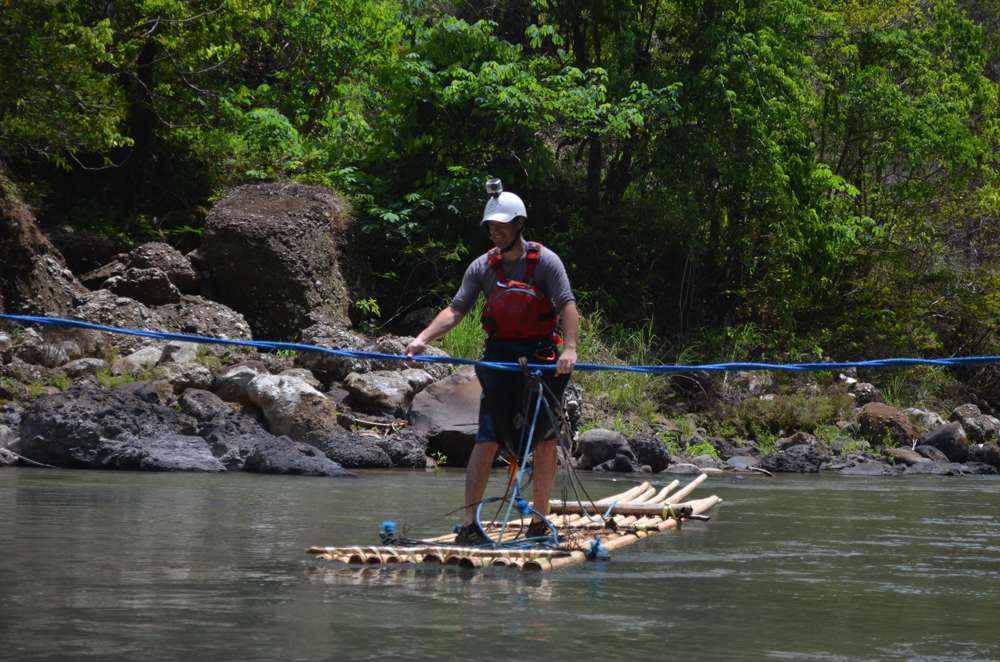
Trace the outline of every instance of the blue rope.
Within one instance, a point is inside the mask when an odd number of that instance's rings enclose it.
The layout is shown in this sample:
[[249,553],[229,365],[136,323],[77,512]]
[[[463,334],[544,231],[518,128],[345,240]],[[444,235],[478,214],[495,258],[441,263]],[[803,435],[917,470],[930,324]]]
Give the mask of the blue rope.
[[[325,354],[365,360],[400,360],[459,365],[471,365],[507,371],[519,371],[518,364],[481,361],[454,357],[441,357],[421,355],[410,357],[361,351],[339,350],[304,344],[255,340],[248,341],[110,327],[74,320],[56,318],[0,314],[0,318],[19,322],[77,328],[138,336],[162,340],[250,347],[259,350],[279,350]],[[660,375],[701,371],[779,371],[810,372],[831,371],[852,368],[885,368],[927,365],[947,367],[983,365],[1000,362],[1000,356],[980,356],[936,359],[892,358],[853,362],[781,364],[742,362],[696,365],[657,365],[619,366],[579,363],[574,367],[578,371],[619,371]],[[530,364],[529,368],[536,370],[555,370],[555,364]]]

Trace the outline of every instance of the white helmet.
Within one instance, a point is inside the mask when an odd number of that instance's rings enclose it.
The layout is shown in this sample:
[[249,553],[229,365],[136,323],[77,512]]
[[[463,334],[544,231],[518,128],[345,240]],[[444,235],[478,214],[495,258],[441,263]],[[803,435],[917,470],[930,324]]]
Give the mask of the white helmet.
[[491,196],[487,202],[483,213],[483,217],[481,223],[492,221],[503,223],[511,222],[515,218],[520,216],[526,218],[526,208],[521,198],[514,194],[509,192],[501,192],[499,195]]

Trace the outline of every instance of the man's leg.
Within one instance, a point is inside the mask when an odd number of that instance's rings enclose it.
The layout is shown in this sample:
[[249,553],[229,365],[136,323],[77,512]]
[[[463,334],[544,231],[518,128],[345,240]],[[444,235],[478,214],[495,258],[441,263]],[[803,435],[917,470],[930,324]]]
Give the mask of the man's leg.
[[[498,442],[494,441],[476,442],[467,467],[465,494],[465,503],[474,505],[467,505],[463,522],[463,526],[471,525],[475,520],[478,503],[483,498],[488,482],[494,458],[498,448]],[[550,480],[549,487],[550,492],[552,485]]]
[[[550,438],[539,443],[534,451],[533,460],[532,478],[533,488],[532,494],[534,509],[547,516],[550,497],[553,489],[557,463],[556,456],[556,438]],[[540,521],[539,517],[535,514],[532,521]]]

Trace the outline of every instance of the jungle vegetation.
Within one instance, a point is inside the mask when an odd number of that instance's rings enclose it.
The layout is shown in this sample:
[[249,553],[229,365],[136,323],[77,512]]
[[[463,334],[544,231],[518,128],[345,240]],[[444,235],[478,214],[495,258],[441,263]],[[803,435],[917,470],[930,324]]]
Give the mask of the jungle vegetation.
[[[479,223],[486,177],[498,177],[529,204],[529,233],[564,256],[584,308],[641,333],[660,359],[848,360],[879,357],[1000,354],[999,171],[1000,0],[299,0],[0,0],[0,161],[44,222],[123,236],[135,242],[196,232],[199,216],[232,185],[258,180],[295,179],[332,186],[355,203],[360,240],[369,244],[383,323],[415,307],[442,305],[452,293],[469,259],[488,247]],[[997,392],[990,371],[966,376]]]

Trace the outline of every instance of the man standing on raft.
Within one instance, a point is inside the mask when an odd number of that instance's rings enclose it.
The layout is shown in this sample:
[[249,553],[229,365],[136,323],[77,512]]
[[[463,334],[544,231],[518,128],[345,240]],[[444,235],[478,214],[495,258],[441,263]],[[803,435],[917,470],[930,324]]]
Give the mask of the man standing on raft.
[[[576,365],[579,316],[565,269],[557,254],[535,242],[526,242],[522,236],[527,214],[523,201],[513,193],[503,192],[500,180],[492,179],[486,184],[489,195],[481,223],[487,225],[495,247],[475,260],[466,270],[460,289],[452,301],[407,347],[404,354],[410,357],[423,353],[428,344],[442,337],[457,326],[474,305],[480,291],[486,296],[482,322],[488,333],[484,361],[514,363],[526,356],[529,363],[556,365],[555,370],[543,370],[542,380],[548,387],[545,394],[553,411],[560,411],[562,394]],[[477,506],[485,493],[494,457],[502,440],[511,454],[516,454],[523,426],[531,423],[524,420],[524,375],[519,371],[503,371],[476,366],[476,372],[483,389],[476,441],[467,469],[464,522],[455,542],[472,546],[490,542],[476,519]],[[546,514],[556,474],[556,435],[546,415],[538,419],[533,456],[533,501],[536,509]],[[535,514],[526,534],[530,537],[552,536],[553,531]],[[556,328],[561,317],[564,337],[561,354]],[[534,401],[528,409],[534,411]]]

